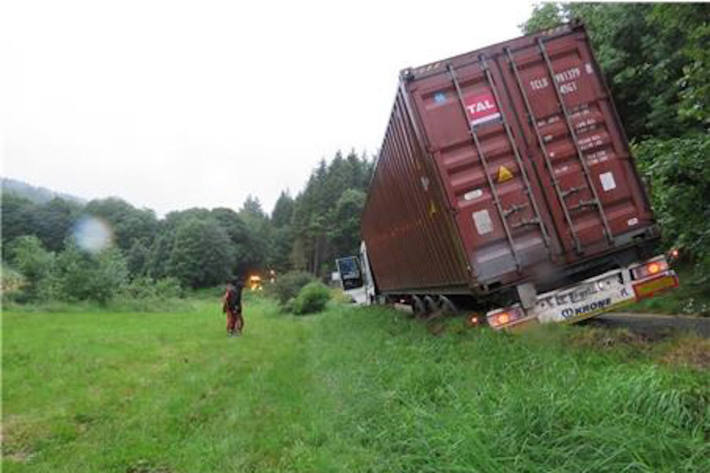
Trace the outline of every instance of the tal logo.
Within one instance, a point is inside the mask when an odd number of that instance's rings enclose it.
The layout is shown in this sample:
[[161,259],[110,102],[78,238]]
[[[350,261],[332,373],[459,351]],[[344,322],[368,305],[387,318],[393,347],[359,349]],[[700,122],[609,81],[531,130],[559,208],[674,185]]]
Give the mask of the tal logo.
[[474,114],[478,112],[483,112],[489,110],[495,109],[495,107],[488,98],[470,105],[466,107],[470,114]]
[[464,98],[464,105],[471,125],[474,126],[499,118],[500,114],[492,92],[484,92],[475,95],[471,95]]

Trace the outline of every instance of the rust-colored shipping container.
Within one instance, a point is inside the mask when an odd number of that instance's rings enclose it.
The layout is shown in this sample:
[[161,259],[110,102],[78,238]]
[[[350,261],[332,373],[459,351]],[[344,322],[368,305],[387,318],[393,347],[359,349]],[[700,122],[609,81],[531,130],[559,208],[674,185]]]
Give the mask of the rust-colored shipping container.
[[532,282],[538,290],[549,290],[645,257],[658,234],[651,210],[611,97],[581,24],[573,24],[534,34],[402,72],[399,87],[370,188],[362,220],[362,234],[378,291],[383,294],[486,294]]

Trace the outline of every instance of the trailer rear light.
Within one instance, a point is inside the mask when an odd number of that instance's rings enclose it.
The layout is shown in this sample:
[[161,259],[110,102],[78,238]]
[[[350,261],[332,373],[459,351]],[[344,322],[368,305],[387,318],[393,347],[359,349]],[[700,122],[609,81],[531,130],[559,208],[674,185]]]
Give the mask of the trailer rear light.
[[666,261],[662,260],[657,260],[645,264],[632,269],[632,274],[634,279],[637,280],[643,279],[652,276],[654,276],[664,271],[668,270],[668,265]]
[[522,318],[524,314],[519,308],[508,308],[496,313],[487,316],[489,325],[493,326],[495,328],[500,328],[504,326],[508,325]]

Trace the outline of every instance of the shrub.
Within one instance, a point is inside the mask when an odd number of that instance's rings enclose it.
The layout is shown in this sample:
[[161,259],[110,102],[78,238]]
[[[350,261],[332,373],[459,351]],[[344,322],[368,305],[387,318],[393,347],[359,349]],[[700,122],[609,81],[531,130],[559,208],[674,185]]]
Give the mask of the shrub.
[[319,312],[325,308],[326,304],[330,298],[330,290],[320,282],[315,281],[308,284],[301,289],[295,299],[289,305],[292,312],[298,315]]
[[277,278],[277,279],[274,283],[267,286],[267,290],[270,295],[276,298],[282,306],[283,306],[291,299],[296,297],[301,289],[302,288],[314,280],[313,276],[309,273],[302,271],[291,271]]
[[91,300],[104,304],[123,290],[128,278],[128,273],[125,260],[117,248],[109,248],[95,255],[81,250],[74,244],[69,242],[65,249],[57,258],[57,270],[53,277],[55,282],[51,285],[57,298],[68,301]]
[[37,237],[33,236],[22,236],[13,240],[8,246],[8,254],[13,266],[20,274],[25,283],[22,288],[26,299],[33,299],[39,296],[43,289],[48,283],[55,264],[55,257],[54,253],[47,251]]
[[638,158],[639,167],[651,185],[651,195],[654,211],[661,226],[665,245],[682,247],[692,257],[696,264],[696,274],[706,280],[710,270],[710,207],[707,196],[710,195],[710,138],[704,135],[663,140],[649,139],[636,145],[634,151]]
[[162,300],[174,298],[178,298],[182,296],[182,289],[179,282],[176,278],[171,277],[154,280],[146,276],[133,279],[130,283],[125,286],[122,291],[122,296],[137,299],[158,299]]

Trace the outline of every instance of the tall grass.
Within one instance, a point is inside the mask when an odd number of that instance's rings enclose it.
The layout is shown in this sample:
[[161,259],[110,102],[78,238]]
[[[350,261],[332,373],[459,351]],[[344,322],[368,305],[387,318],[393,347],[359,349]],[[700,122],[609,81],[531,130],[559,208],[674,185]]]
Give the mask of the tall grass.
[[660,366],[644,353],[613,348],[600,351],[569,344],[571,331],[586,328],[552,328],[522,337],[464,328],[460,321],[451,321],[441,336],[432,336],[425,326],[390,310],[336,306],[319,315],[296,317],[281,314],[274,303],[255,297],[245,302],[246,331],[244,337],[226,338],[218,302],[199,301],[191,312],[154,314],[44,314],[12,313],[3,315],[3,467],[8,471],[206,472],[210,471],[477,472],[525,471],[652,472],[709,471],[707,372]]

